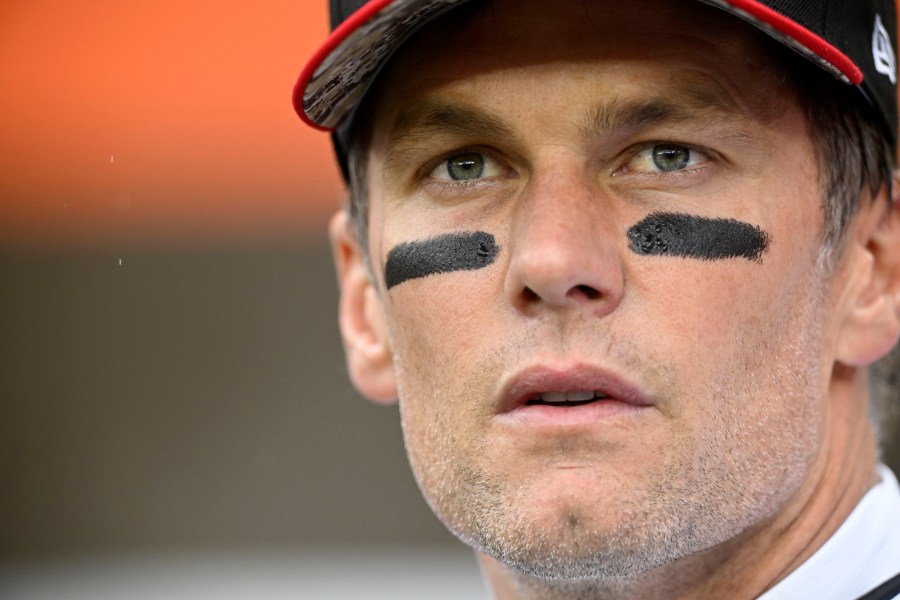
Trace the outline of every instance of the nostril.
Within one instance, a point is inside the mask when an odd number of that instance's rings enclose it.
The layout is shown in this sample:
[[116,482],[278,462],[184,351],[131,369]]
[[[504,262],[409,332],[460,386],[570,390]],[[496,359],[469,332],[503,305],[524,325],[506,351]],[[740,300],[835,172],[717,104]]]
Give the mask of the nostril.
[[[570,289],[566,296],[572,298],[580,297],[589,300],[596,300],[601,298],[603,294],[595,288],[588,285],[577,285]],[[529,287],[525,287],[522,291],[522,297],[525,302],[530,304],[544,300],[548,300],[548,298],[544,298],[538,293]]]
[[540,296],[530,288],[526,287],[523,291],[522,294],[526,302],[531,303],[535,302],[540,300]]
[[590,300],[594,300],[599,298],[601,294],[598,290],[590,286],[586,285],[579,285],[574,287],[571,293],[576,291],[585,297]]

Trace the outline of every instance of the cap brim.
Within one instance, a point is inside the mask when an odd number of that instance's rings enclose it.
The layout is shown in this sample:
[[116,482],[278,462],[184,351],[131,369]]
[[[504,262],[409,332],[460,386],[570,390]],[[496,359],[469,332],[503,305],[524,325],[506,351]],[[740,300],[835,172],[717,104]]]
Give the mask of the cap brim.
[[[295,86],[293,100],[295,109],[302,119],[311,126],[327,131],[334,131],[362,100],[377,75],[397,49],[416,31],[429,21],[446,11],[470,0],[370,0],[335,29],[303,70]],[[849,57],[816,33],[756,0],[698,0],[724,10],[750,23],[784,44],[794,49],[845,83],[859,85],[863,80],[863,72]]]
[[428,1],[392,0],[370,0],[335,29],[301,72],[294,89],[293,102],[296,111],[305,122],[316,128],[328,131],[334,130],[346,115],[352,112],[365,95],[377,75],[393,54],[411,35],[429,21],[446,11],[470,0],[432,0]]

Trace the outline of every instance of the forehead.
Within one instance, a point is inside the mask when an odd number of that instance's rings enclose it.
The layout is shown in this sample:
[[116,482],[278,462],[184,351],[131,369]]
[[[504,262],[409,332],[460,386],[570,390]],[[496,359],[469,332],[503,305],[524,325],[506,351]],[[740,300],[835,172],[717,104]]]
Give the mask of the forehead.
[[[674,85],[691,98],[729,108],[774,109],[771,88],[755,95],[748,79],[766,76],[776,82],[785,79],[779,58],[784,50],[761,33],[735,17],[700,2],[671,3],[658,0],[634,0],[623,2],[560,0],[551,4],[534,0],[497,0],[465,4],[422,29],[402,47],[379,78],[366,108],[369,120],[391,128],[406,126],[420,109],[409,104],[426,98],[435,89],[452,92],[455,83],[480,85],[521,75],[527,78],[541,67],[551,71],[560,64],[582,66],[585,77],[599,76],[607,82],[615,80],[618,89],[600,93],[615,93],[631,82],[647,90]],[[666,65],[669,70],[665,80],[640,81],[640,65]],[[547,101],[535,93],[520,99],[530,103]]]

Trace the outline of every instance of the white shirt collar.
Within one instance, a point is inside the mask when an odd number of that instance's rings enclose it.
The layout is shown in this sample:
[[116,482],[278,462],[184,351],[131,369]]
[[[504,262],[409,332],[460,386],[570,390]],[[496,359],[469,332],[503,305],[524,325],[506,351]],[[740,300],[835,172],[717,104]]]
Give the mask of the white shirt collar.
[[853,600],[900,572],[900,487],[894,474],[884,465],[879,465],[880,482],[870,489],[834,535],[811,558],[757,600],[793,600],[804,599],[827,600]]

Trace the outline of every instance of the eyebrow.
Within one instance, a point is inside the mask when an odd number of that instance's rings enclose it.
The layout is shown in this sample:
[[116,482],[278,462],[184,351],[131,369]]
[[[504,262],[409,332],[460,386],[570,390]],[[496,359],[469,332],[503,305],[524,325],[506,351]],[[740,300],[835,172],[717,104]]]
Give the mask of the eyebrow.
[[611,134],[618,131],[634,131],[658,125],[701,120],[710,123],[735,122],[753,112],[750,108],[734,100],[720,86],[709,83],[696,81],[678,87],[667,94],[627,100],[617,98],[602,101],[595,105],[587,118],[579,124],[580,131],[587,140],[594,140]]
[[394,120],[391,129],[391,136],[395,143],[426,137],[438,131],[458,135],[468,135],[477,134],[492,138],[510,138],[514,137],[511,127],[504,121],[479,108],[465,105],[449,104],[433,99],[426,99],[413,103],[400,111]]
[[[576,124],[585,140],[590,142],[621,131],[635,131],[657,125],[694,121],[709,123],[738,122],[754,110],[731,97],[721,86],[703,80],[686,81],[666,94],[625,100],[618,98],[604,100],[596,104],[585,119]],[[433,98],[425,98],[410,103],[398,111],[388,130],[388,142],[385,157],[385,170],[403,164],[407,151],[422,144],[430,145],[438,134],[488,141],[499,144],[514,142],[516,137],[514,130],[506,121],[479,107],[462,103],[452,104]],[[733,133],[737,137],[748,137],[745,128],[741,127]]]
[[436,135],[448,135],[498,143],[512,141],[515,137],[512,127],[503,120],[478,107],[462,104],[449,104],[429,97],[412,103],[400,110],[389,128],[385,167],[389,169],[397,162],[402,163],[405,151],[418,145],[431,143]]

